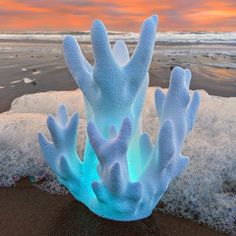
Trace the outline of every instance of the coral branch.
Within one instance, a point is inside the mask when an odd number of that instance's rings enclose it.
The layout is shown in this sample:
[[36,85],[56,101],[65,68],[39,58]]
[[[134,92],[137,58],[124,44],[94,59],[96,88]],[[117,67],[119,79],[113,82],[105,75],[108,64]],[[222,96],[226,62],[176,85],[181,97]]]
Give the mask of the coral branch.
[[[159,200],[166,190],[171,180],[180,174],[185,169],[189,162],[189,158],[182,156],[181,152],[183,143],[187,135],[190,131],[195,120],[197,110],[199,105],[200,99],[198,91],[194,93],[190,103],[189,87],[191,78],[191,73],[188,69],[184,71],[181,67],[175,67],[172,72],[169,89],[166,96],[160,89],[156,89],[155,96],[156,108],[160,121],[160,131],[154,147],[151,142],[149,137],[145,134],[141,136],[140,143],[143,154],[149,155],[149,161],[144,172],[140,179],[144,183],[150,187],[154,193],[155,201],[159,201]],[[153,177],[157,181],[153,183]]]
[[77,128],[79,119],[78,117],[78,113],[74,113],[69,122],[66,108],[62,104],[58,110],[56,118],[50,115],[47,120],[48,128],[51,134],[53,142],[49,142],[43,134],[39,132],[39,142],[45,158],[49,165],[56,174],[61,177],[64,178],[68,177],[68,175],[73,175],[73,173],[70,173],[70,167],[77,168],[76,173],[80,172],[82,162],[81,161],[77,153]]
[[121,127],[119,133],[113,137],[105,140],[103,137],[101,137],[97,129],[93,123],[89,123],[88,128],[88,134],[92,145],[99,159],[99,175],[101,179],[101,182],[93,182],[92,186],[94,192],[98,198],[98,200],[106,204],[108,208],[113,209],[114,212],[126,213],[133,214],[139,201],[141,198],[141,192],[142,190],[141,183],[132,183],[130,180],[128,168],[127,157],[127,153],[129,141],[130,141],[132,128],[131,127],[131,122],[127,117],[123,122]]
[[141,219],[150,215],[160,199],[167,189],[171,180],[182,172],[189,162],[189,158],[182,156],[182,146],[187,135],[193,127],[200,100],[199,93],[195,92],[190,100],[189,88],[191,77],[191,70],[175,67],[172,72],[169,89],[166,95],[158,88],[155,93],[155,98],[157,114],[160,120],[160,130],[154,145],[148,133],[142,133],[141,124],[142,124],[141,113],[149,80],[148,71],[155,42],[155,35],[157,23],[157,17],[153,16],[145,20],[137,46],[130,60],[126,44],[122,41],[117,41],[111,50],[105,26],[98,20],[94,21],[91,32],[95,63],[93,68],[84,57],[76,40],[70,36],[65,37],[64,43],[65,59],[72,75],[83,92],[88,121],[86,146],[83,161],[81,161],[76,151],[77,139],[78,114],[74,114],[69,120],[65,106],[59,107],[56,117],[48,116],[48,126],[53,142],[49,142],[43,135],[39,133],[39,140],[45,159],[62,184],[66,186],[76,199],[82,202],[92,211],[98,215],[109,219],[127,221]]

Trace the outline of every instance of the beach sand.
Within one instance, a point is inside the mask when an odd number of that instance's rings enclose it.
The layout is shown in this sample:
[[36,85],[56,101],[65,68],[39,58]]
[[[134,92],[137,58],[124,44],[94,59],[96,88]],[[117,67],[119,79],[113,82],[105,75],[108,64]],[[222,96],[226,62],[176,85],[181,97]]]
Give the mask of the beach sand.
[[[8,110],[12,101],[17,97],[26,94],[46,91],[75,90],[77,86],[69,73],[65,64],[63,56],[62,43],[26,41],[10,42],[0,41],[0,112]],[[185,68],[190,68],[193,74],[191,85],[191,89],[205,89],[209,94],[227,97],[231,97],[236,96],[236,46],[232,45],[202,44],[162,44],[156,45],[151,66],[149,71],[150,77],[150,82],[149,86],[159,86],[163,88],[167,88],[169,84],[170,71],[174,66],[178,65]],[[81,48],[89,62],[93,63],[93,58],[91,44],[83,43]],[[135,44],[128,44],[130,53],[134,51]]]
[[155,212],[148,218],[140,221],[130,222],[118,222],[106,220],[96,216],[88,210],[85,206],[73,199],[73,196],[61,196],[49,194],[33,187],[26,178],[17,183],[16,188],[0,188],[0,236],[24,236],[28,235],[32,236],[51,235],[63,236],[90,235],[135,235],[186,236],[223,236],[224,234],[219,233],[200,225],[191,222],[182,218],[157,212]]

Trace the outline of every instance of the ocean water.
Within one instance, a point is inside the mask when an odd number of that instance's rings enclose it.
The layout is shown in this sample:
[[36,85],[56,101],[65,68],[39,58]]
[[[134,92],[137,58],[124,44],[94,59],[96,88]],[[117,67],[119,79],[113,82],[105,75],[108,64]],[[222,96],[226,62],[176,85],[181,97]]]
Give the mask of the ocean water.
[[[236,32],[216,32],[218,33],[210,32],[157,32],[157,41],[160,43],[195,43],[218,44],[236,44]],[[45,41],[43,40],[50,41],[61,41],[65,35],[70,34],[74,35],[81,42],[90,42],[90,32],[57,32],[53,33],[39,32],[27,32],[25,33],[0,33],[0,40],[40,40]],[[122,39],[130,43],[137,42],[140,33],[126,32],[109,32],[109,38],[111,41],[115,41],[119,39]]]

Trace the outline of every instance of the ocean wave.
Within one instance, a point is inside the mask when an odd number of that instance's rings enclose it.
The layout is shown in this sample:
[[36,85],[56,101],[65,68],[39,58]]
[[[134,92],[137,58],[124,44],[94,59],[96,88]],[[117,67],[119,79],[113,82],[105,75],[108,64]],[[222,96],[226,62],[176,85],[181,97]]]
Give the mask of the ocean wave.
[[[236,32],[229,32],[213,33],[207,32],[209,33],[203,32],[157,32],[157,41],[160,43],[196,43],[219,44],[236,44]],[[33,40],[44,41],[61,42],[65,35],[69,34],[73,35],[81,42],[90,42],[90,32],[69,32],[67,33],[63,32],[51,33],[39,32],[37,33],[0,33],[0,40]],[[109,32],[109,37],[110,41],[115,41],[119,39],[122,39],[128,43],[137,42],[138,38],[138,33],[134,33],[130,32],[127,33],[123,32]]]

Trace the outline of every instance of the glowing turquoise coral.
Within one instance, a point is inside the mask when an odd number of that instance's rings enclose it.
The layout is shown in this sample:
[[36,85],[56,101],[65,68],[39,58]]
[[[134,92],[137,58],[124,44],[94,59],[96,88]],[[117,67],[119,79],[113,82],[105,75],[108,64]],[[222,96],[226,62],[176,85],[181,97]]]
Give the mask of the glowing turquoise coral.
[[148,134],[142,132],[142,126],[141,113],[149,80],[148,75],[148,69],[150,65],[154,47],[157,22],[157,16],[153,16],[145,20],[137,46],[130,60],[126,44],[122,41],[117,41],[111,50],[106,30],[101,21],[96,20],[93,24],[91,32],[95,63],[93,68],[85,59],[76,40],[72,36],[67,36],[64,41],[64,53],[67,64],[76,82],[83,92],[88,123],[87,128],[88,135],[83,161],[77,154],[77,128],[79,120],[77,112],[69,120],[65,106],[60,106],[56,117],[49,116],[47,121],[53,142],[49,142],[40,132],[39,140],[45,159],[57,176],[58,180],[70,191],[77,200],[83,203],[96,214],[105,218],[124,221],[138,220],[149,216],[168,187],[171,180],[182,172],[188,163],[189,159],[181,155],[182,145],[187,134],[191,131],[199,104],[199,94],[195,91],[190,102],[189,87],[192,72],[177,67],[172,71],[170,85],[167,95],[165,95],[158,89],[155,95],[157,113],[160,119],[160,130],[157,140],[153,144]]

